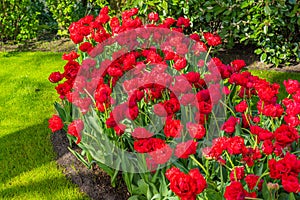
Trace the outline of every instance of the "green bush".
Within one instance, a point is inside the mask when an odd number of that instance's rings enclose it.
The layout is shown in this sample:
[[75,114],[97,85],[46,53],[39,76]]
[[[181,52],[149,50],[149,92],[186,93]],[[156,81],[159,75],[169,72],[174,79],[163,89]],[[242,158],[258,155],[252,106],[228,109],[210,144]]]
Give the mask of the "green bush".
[[22,41],[30,39],[36,37],[36,32],[38,28],[38,17],[40,13],[36,10],[34,6],[34,2],[30,0],[17,0],[13,1],[7,0],[3,0],[0,5],[0,28],[1,32],[0,37],[1,41],[12,40],[17,40]]
[[226,47],[233,47],[236,43],[251,44],[255,45],[256,47],[255,53],[259,55],[262,61],[278,66],[279,64],[283,64],[287,65],[296,63],[300,61],[300,52],[299,48],[300,44],[300,17],[300,7],[296,0],[282,0],[276,1],[262,0],[256,1],[258,0],[226,0],[222,1],[216,0],[212,1],[194,0],[187,1],[190,5],[189,15],[187,15],[196,25],[194,30],[198,30],[214,32],[215,31],[219,33],[221,37],[225,38]]
[[264,0],[212,0],[208,1],[202,0],[147,0],[143,1],[135,0],[74,0],[48,0],[44,1],[40,0],[18,0],[12,1],[4,0],[0,7],[1,11],[0,16],[0,20],[1,40],[26,40],[36,37],[37,33],[41,35],[41,30],[47,29],[59,35],[68,35],[68,27],[73,22],[88,14],[98,15],[100,9],[106,5],[110,7],[111,13],[115,15],[120,15],[121,11],[134,7],[139,7],[141,15],[145,16],[152,11],[158,12],[161,18],[172,17],[177,18],[181,16],[188,17],[191,23],[191,28],[186,32],[217,32],[224,40],[224,44],[226,48],[230,48],[238,43],[254,45],[256,48],[255,53],[260,55],[261,61],[267,62],[277,66],[281,64],[289,65],[300,62],[300,4],[295,0],[280,0],[276,1]]
[[[136,0],[120,1],[112,1],[115,3],[111,7],[121,11],[133,7],[139,7],[144,15],[152,11],[158,12],[162,18],[170,16],[176,18],[180,16],[184,16],[189,18],[191,22],[191,27],[190,32],[203,32],[207,31],[212,32],[217,32],[224,40],[225,48],[231,48],[238,43],[254,45],[256,48],[255,53],[260,55],[261,61],[270,63],[276,66],[283,64],[288,65],[300,62],[300,16],[300,4],[295,0],[280,0],[276,1],[264,0],[212,0],[208,1],[202,0],[152,0],[140,1]],[[97,0],[97,4],[107,5],[109,1]]]
[[47,7],[56,21],[58,26],[58,30],[57,34],[63,36],[68,35],[68,28],[71,23],[78,20],[79,19],[88,14],[98,14],[97,11],[99,11],[100,7],[96,5],[104,5],[106,4],[101,4],[100,0],[97,4],[93,1],[83,0],[84,1],[79,0],[73,1],[75,0],[46,0]]
[[283,1],[284,0],[276,1],[263,1],[257,2],[252,0],[242,3],[241,7],[245,12],[246,24],[243,31],[244,35],[241,35],[241,41],[250,42],[254,43],[258,47],[255,51],[255,53],[260,55],[261,61],[266,61],[277,66],[282,63],[287,64],[291,64],[291,62],[300,62],[300,52],[299,48],[300,44],[300,9],[299,4],[295,0]]
[[56,20],[54,19],[52,14],[47,7],[46,2],[43,0],[38,0],[32,5],[37,11],[41,12],[40,13],[38,17],[39,24],[37,32],[37,38],[40,39],[50,39],[51,37],[56,35],[58,28],[58,26]]
[[59,28],[58,35],[67,35],[69,26],[72,22],[76,21],[86,15],[89,14],[97,15],[102,7],[107,6],[110,8],[110,13],[116,15],[120,15],[122,11],[129,9],[133,7],[139,7],[141,15],[145,16],[149,13],[153,11],[158,12],[161,17],[172,17],[176,18],[180,16],[188,16],[189,9],[186,8],[190,5],[186,1],[182,0],[146,0],[148,1],[130,0],[126,1],[122,0],[89,0],[83,1],[61,0],[46,0],[47,6],[57,23]]

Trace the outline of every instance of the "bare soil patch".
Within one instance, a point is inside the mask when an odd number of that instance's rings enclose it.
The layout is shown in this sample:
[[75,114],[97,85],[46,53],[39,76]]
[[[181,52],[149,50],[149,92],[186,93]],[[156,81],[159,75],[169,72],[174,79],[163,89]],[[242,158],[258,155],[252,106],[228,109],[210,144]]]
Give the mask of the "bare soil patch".
[[[66,176],[68,178],[74,183],[79,186],[80,190],[86,194],[92,199],[97,200],[124,200],[128,199],[130,195],[127,190],[126,186],[122,180],[121,174],[117,178],[117,184],[115,188],[111,186],[110,177],[95,164],[92,169],[89,169],[78,160],[68,149],[69,144],[68,140],[64,131],[58,131],[52,134],[51,140],[53,145],[54,150],[57,154],[57,162]],[[75,146],[72,149],[80,152],[80,149]]]
[[26,42],[27,43],[18,43],[10,42],[3,44],[5,43],[0,43],[0,51],[5,52],[27,51],[33,51],[31,52],[40,51],[59,52],[68,52],[75,49],[76,46],[67,38],[59,38],[61,39],[56,39],[48,41],[47,40],[39,41],[34,40]]

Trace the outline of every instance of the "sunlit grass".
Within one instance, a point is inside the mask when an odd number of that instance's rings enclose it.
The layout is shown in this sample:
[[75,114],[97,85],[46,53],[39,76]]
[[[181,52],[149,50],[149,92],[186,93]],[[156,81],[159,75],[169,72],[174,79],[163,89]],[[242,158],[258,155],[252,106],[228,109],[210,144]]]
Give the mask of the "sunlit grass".
[[283,84],[284,79],[285,80],[292,79],[300,81],[300,73],[296,73],[280,72],[272,70],[250,70],[250,71],[252,74],[260,77],[266,79],[266,80],[272,82],[270,83],[275,83],[275,82],[280,84],[280,93],[278,94],[278,98],[282,100],[284,98],[288,95]]
[[54,112],[53,103],[57,98],[53,84],[49,83],[47,79],[50,73],[61,69],[64,63],[61,59],[61,53],[48,53],[36,52],[34,53],[0,53],[0,154],[0,199],[88,199],[85,195],[80,192],[78,188],[66,179],[55,163],[55,155],[51,146],[50,137],[51,133],[47,127],[48,125],[47,120]]

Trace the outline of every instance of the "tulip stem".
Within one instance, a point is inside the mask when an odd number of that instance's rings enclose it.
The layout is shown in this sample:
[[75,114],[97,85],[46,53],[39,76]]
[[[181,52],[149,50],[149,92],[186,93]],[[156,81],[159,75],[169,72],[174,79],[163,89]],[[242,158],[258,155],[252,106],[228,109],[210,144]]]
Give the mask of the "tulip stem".
[[221,183],[221,188],[223,194],[224,183],[223,180],[224,182],[223,173],[222,166],[221,164],[220,169]]
[[226,150],[225,153],[229,161],[232,166],[232,170],[235,166],[232,161],[230,157],[230,156]]
[[273,130],[274,132],[276,130],[275,125],[273,119],[273,118],[272,116],[270,120]]
[[232,114],[235,118],[236,117],[236,113],[226,104],[222,101],[220,99],[220,103],[228,109],[229,109],[229,110]]
[[206,64],[209,54],[212,48],[212,46],[210,46],[208,51],[207,52],[206,56],[205,57],[204,63]]
[[215,114],[213,110],[212,109],[211,113],[215,121],[217,128],[218,132],[220,129],[218,122],[218,121]]
[[229,167],[225,164],[221,164],[221,163],[219,164],[223,166],[230,171],[233,169]]
[[262,174],[258,179],[256,183],[255,187],[257,187],[260,181],[264,176],[269,175],[269,172],[266,172]]
[[155,129],[158,134],[158,131],[156,127],[151,119],[147,114],[140,110],[138,111],[145,116],[147,118],[148,118],[151,124]]
[[194,156],[195,155],[190,155],[190,157],[196,164],[200,166],[200,167],[205,173],[207,177],[209,177],[209,173],[208,172],[204,167]]

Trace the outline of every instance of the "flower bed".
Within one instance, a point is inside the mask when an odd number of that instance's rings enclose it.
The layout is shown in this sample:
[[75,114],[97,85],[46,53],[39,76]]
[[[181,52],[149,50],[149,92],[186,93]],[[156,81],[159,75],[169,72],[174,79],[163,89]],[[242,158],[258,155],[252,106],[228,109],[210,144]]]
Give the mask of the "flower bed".
[[71,39],[78,47],[78,51],[63,55],[63,59],[67,61],[63,72],[53,72],[49,77],[50,82],[59,83],[55,88],[63,101],[54,105],[59,115],[54,115],[49,121],[49,127],[54,131],[66,128],[70,142],[75,142],[82,150],[82,154],[74,153],[87,167],[97,164],[111,176],[113,186],[120,170],[132,199],[228,199],[299,199],[300,186],[299,181],[300,164],[299,153],[300,107],[300,84],[294,80],[286,80],[284,84],[289,95],[280,102],[277,98],[280,86],[276,83],[272,84],[244,70],[246,63],[242,60],[234,60],[228,65],[215,57],[210,57],[222,42],[218,34],[209,33],[184,35],[189,25],[189,20],[182,17],[178,19],[166,18],[160,24],[160,17],[155,13],[150,13],[146,19],[138,15],[138,9],[134,8],[122,13],[121,19],[108,16],[108,8],[104,7],[97,17],[87,16],[72,24],[69,29]]

